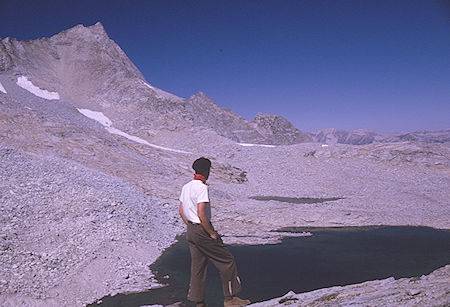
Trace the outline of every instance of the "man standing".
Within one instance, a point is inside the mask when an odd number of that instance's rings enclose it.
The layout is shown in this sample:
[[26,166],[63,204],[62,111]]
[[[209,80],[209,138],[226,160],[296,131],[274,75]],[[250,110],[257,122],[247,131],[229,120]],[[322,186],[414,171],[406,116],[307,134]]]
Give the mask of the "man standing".
[[204,300],[206,277],[208,258],[215,265],[219,272],[221,277],[224,296],[224,307],[237,306],[243,306],[248,305],[251,301],[241,299],[235,296],[241,289],[241,283],[237,272],[237,268],[233,256],[225,246],[220,236],[214,229],[210,222],[211,216],[211,211],[209,201],[208,190],[206,182],[209,176],[211,165],[211,160],[202,157],[193,162],[192,168],[195,170],[194,179],[183,186],[180,198],[180,203],[179,212],[184,222],[187,226],[187,240],[189,244],[191,256],[191,273],[188,300],[195,302],[197,307],[206,307]]

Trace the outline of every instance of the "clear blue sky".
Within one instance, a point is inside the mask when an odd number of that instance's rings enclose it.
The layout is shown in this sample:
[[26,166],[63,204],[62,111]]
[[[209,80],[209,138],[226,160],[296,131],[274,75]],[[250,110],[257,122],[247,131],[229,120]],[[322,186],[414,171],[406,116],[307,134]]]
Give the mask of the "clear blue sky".
[[132,1],[93,0],[59,1],[0,0],[0,37],[13,37],[21,40],[49,36],[78,24],[91,25],[98,21],[102,22],[110,37],[118,43],[152,85],[186,98],[199,91],[203,91],[217,103],[250,120],[258,112],[279,114],[287,118],[299,129],[312,132],[322,128],[370,129],[382,132],[400,132],[418,130],[450,129],[450,2],[442,0],[334,0],[330,1],[312,0],[236,0],[215,0],[193,1],[186,0]]

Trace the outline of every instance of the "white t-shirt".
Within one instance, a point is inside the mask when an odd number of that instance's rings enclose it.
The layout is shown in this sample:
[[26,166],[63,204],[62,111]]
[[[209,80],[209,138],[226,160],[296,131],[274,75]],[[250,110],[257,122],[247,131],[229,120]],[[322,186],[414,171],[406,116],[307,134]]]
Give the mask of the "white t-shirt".
[[200,223],[197,210],[197,204],[202,202],[206,203],[206,214],[208,219],[211,220],[211,212],[209,203],[208,190],[207,186],[200,180],[192,180],[183,186],[181,194],[179,199],[182,203],[183,212],[186,218],[190,221],[196,223]]

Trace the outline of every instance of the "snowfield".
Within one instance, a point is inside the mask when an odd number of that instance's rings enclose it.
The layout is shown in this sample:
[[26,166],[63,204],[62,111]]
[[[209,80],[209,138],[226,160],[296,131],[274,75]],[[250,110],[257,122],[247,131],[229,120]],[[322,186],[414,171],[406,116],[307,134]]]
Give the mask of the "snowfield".
[[32,82],[28,80],[28,78],[24,76],[20,76],[17,81],[16,84],[33,94],[39,97],[50,100],[59,100],[60,98],[59,94],[56,92],[50,92],[46,90],[41,89],[33,84]]
[[237,143],[240,145],[246,147],[264,147],[273,148],[277,146],[273,145],[259,144],[242,143]]
[[87,109],[77,109],[79,112],[89,118],[94,120],[98,122],[105,127],[112,127],[112,121],[101,112],[94,111]]
[[95,120],[104,126],[106,130],[112,134],[120,135],[132,141],[145,145],[158,149],[168,151],[186,154],[189,154],[189,152],[184,151],[165,147],[153,144],[152,144],[141,138],[129,134],[116,128],[112,127],[112,121],[101,112],[89,110],[90,109],[77,109],[80,113],[91,119]]

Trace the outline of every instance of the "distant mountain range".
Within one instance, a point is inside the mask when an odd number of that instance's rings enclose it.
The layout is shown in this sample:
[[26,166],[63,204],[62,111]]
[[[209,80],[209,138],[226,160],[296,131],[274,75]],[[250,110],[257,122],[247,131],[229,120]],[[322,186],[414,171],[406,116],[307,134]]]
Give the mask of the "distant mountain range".
[[311,135],[314,141],[327,144],[344,144],[361,145],[375,143],[383,143],[404,142],[408,141],[413,142],[436,143],[441,143],[450,142],[450,129],[439,131],[421,131],[399,134],[382,134],[368,130],[355,130],[349,131],[330,128],[332,129],[322,129]]
[[220,107],[205,94],[200,92],[188,98],[182,98],[152,86],[116,43],[110,39],[100,23],[87,27],[79,25],[48,38],[44,38],[28,41],[18,41],[7,37],[0,41],[0,74],[15,80],[25,76],[33,86],[51,93],[58,93],[58,99],[78,109],[86,109],[102,113],[114,123],[114,127],[130,135],[135,135],[144,140],[149,140],[162,131],[175,132],[188,129],[200,130],[204,129],[213,130],[216,134],[241,143],[270,144],[278,145],[308,142],[317,142],[329,144],[339,143],[356,145],[377,142],[398,142],[407,141],[432,142],[450,142],[450,130],[435,132],[424,131],[392,136],[383,135],[372,131],[361,130],[347,131],[335,129],[326,129],[313,133],[301,132],[282,116],[258,113],[253,121],[249,121],[227,109]]

